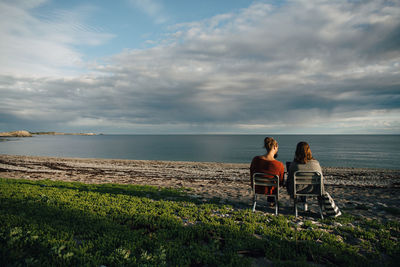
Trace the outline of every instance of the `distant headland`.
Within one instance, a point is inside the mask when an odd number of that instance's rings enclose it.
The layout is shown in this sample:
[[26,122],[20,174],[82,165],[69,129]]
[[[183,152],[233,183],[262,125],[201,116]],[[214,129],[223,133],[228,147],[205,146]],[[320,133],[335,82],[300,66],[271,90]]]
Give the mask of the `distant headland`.
[[19,131],[5,132],[0,132],[0,137],[31,137],[35,135],[78,135],[93,136],[98,134],[92,133],[71,133],[53,132],[31,132],[23,130]]

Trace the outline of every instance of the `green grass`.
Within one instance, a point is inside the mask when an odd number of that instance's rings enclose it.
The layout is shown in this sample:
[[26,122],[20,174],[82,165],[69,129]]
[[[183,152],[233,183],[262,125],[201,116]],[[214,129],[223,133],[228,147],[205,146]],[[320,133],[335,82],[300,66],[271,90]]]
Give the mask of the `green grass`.
[[204,204],[189,196],[184,190],[164,189],[148,186],[105,184],[91,185],[79,183],[0,179],[0,266],[202,266],[249,266],[255,257],[265,257],[274,262],[274,266],[306,266],[311,263],[344,266],[395,265],[400,259],[400,249],[398,241],[400,234],[400,224],[394,221],[380,222],[351,216],[346,214],[334,220],[328,219],[320,220],[318,224],[306,221],[300,226],[293,216],[282,216],[266,215],[260,212],[252,213],[250,209],[236,209],[229,205]]

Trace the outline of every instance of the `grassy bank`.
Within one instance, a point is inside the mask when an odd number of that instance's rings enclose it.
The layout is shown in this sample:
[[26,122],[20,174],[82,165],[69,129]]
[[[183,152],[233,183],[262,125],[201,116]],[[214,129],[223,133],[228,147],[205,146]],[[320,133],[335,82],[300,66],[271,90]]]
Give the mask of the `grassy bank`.
[[398,241],[400,234],[400,224],[392,221],[381,223],[376,221],[344,215],[334,220],[327,219],[316,222],[308,221],[296,221],[293,216],[276,216],[259,213],[252,213],[249,209],[237,210],[228,205],[204,204],[189,196],[184,191],[143,186],[107,184],[93,185],[78,183],[0,179],[0,266],[70,266],[74,265],[97,266],[115,266],[128,265],[153,266],[248,266],[257,258],[265,258],[277,265],[306,265],[312,263],[347,266],[384,265],[395,265],[400,259],[400,247]]

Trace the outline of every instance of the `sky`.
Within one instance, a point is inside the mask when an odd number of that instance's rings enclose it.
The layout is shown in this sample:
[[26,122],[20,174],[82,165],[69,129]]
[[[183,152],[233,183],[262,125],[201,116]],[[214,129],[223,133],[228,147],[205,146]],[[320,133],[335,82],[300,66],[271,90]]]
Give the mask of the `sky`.
[[339,1],[323,0],[256,1],[242,0],[121,0],[117,1],[99,0],[0,0],[0,131],[26,130],[31,131],[90,132],[110,134],[400,134],[400,1],[366,0]]

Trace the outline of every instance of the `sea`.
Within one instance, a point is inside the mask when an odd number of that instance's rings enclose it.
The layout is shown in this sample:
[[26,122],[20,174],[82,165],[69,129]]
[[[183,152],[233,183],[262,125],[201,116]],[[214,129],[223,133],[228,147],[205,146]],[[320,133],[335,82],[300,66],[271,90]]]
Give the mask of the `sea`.
[[[68,135],[39,135],[28,138],[0,138],[0,154],[61,157],[121,159],[144,160],[181,161],[240,163],[250,163],[254,156],[264,154],[263,141],[266,135],[100,135],[90,136]],[[278,160],[284,162],[293,160],[296,144],[301,141],[309,142],[314,158],[318,159],[322,166],[329,167],[377,168],[384,169],[400,169],[400,135],[272,135],[279,143]]]

